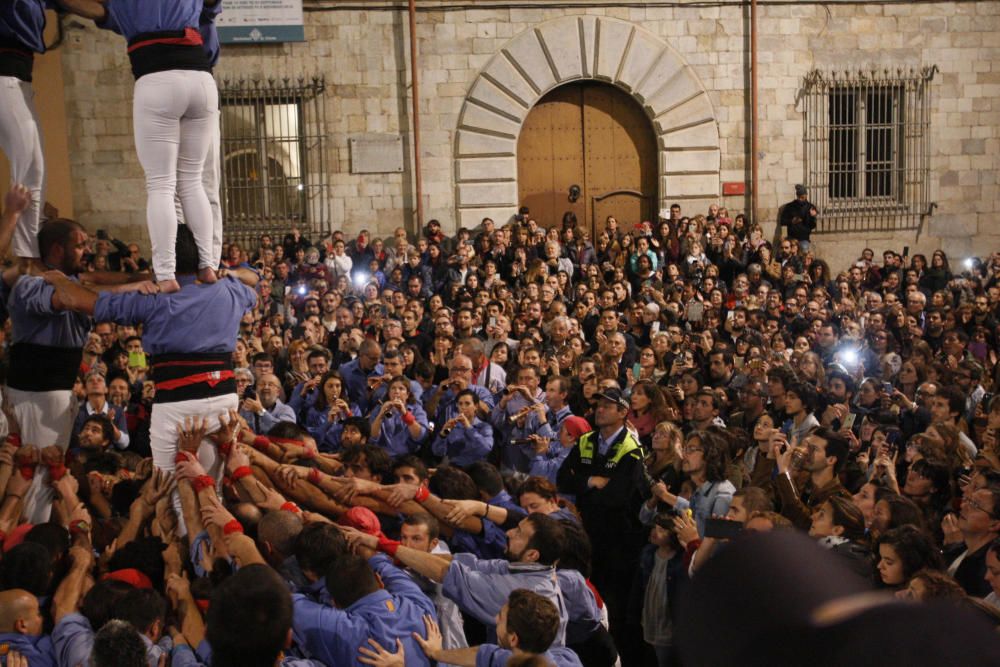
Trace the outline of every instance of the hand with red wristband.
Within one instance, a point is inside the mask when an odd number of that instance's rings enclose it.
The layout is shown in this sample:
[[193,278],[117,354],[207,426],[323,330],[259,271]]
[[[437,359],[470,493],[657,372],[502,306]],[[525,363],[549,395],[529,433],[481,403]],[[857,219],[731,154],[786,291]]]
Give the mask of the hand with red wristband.
[[239,441],[239,434],[242,426],[240,417],[236,411],[234,410],[220,414],[218,418],[219,424],[219,430],[213,433],[209,437],[216,444],[220,452],[224,456],[229,456],[234,444]]
[[186,452],[192,454],[194,458],[197,458],[198,451],[206,435],[207,427],[206,420],[203,418],[186,416],[183,425],[178,425],[178,437],[177,442],[179,452]]
[[23,478],[29,480],[34,477],[35,469],[39,463],[40,455],[38,449],[31,445],[26,444],[17,450],[15,457],[15,464]]
[[54,445],[43,448],[40,453],[40,463],[48,469],[49,475],[51,481],[57,481],[63,477],[68,470],[64,464],[65,455],[62,449]]
[[429,495],[426,487],[403,483],[383,487],[390,491],[387,502],[394,507],[397,507],[409,500],[416,500],[418,495],[420,496],[419,502],[426,500]]
[[230,474],[237,469],[250,466],[251,462],[250,458],[244,445],[235,445],[231,451],[226,461],[226,468]]
[[364,532],[350,526],[342,526],[338,526],[347,541],[353,552],[364,557],[369,557],[384,546],[384,551],[393,557],[400,543],[389,540],[382,534],[375,535]]
[[274,474],[274,479],[280,488],[289,490],[294,489],[298,480],[308,479],[314,484],[318,483],[313,481],[312,475],[313,471],[319,472],[317,469],[287,464],[283,464],[278,467]]
[[217,497],[213,496],[205,499],[201,504],[200,508],[202,519],[206,526],[210,525],[217,526],[220,530],[236,518],[225,508]]
[[178,452],[177,456],[176,473],[179,479],[185,479],[190,480],[207,474],[203,466],[188,452]]

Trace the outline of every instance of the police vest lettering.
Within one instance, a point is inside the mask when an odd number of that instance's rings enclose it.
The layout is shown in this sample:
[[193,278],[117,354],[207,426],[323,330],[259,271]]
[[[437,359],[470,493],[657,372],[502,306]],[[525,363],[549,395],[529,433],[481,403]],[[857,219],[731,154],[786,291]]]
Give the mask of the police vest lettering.
[[[642,458],[641,446],[630,432],[623,430],[624,436],[619,438],[611,447],[604,467],[609,470],[614,469],[625,456],[631,456],[635,458]],[[592,431],[583,435],[579,440],[580,459],[583,464],[592,464],[594,455],[595,445],[598,435],[598,431]]]

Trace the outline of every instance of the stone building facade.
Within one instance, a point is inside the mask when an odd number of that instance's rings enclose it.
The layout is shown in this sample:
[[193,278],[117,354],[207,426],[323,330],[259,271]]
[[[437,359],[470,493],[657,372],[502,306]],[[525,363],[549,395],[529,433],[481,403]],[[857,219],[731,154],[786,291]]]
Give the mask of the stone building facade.
[[[475,226],[484,215],[503,223],[517,210],[517,138],[524,119],[544,93],[566,82],[593,78],[624,89],[646,112],[658,144],[660,205],[682,200],[686,212],[703,211],[713,201],[746,212],[750,195],[723,196],[722,183],[749,183],[749,10],[745,2],[616,4],[548,1],[544,3],[456,2],[418,2],[417,25],[424,219],[438,218],[447,230]],[[930,84],[928,199],[937,206],[915,229],[824,234],[816,238],[823,253],[846,263],[864,247],[911,246],[911,253],[940,247],[956,255],[1000,249],[1000,228],[992,221],[1000,211],[1000,2],[970,0],[951,2],[809,2],[761,4],[758,10],[760,220],[772,230],[778,207],[792,197],[792,185],[806,180],[803,88],[808,72],[864,68],[938,68]],[[367,227],[378,237],[414,223],[408,29],[405,3],[306,2],[306,43],[225,48],[216,78],[324,76],[328,226],[351,232]],[[131,78],[121,40],[71,18],[62,50],[74,208],[79,219],[136,239],[145,237],[143,176],[134,151],[131,127]],[[351,139],[374,134],[402,136],[404,168],[401,172],[352,173]]]

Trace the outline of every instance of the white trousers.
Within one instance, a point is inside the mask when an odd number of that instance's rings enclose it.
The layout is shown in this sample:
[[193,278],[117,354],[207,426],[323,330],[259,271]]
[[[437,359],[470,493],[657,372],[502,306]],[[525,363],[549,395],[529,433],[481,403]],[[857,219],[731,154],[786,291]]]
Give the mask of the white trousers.
[[45,174],[41,132],[34,103],[34,93],[31,84],[9,76],[0,76],[0,148],[6,156],[10,165],[11,183],[19,183],[28,188],[31,194],[32,203],[20,216],[12,240],[12,248],[15,256],[39,258],[38,236],[45,184]]
[[[202,183],[211,208],[213,225],[212,246],[212,258],[213,266],[218,266],[222,257],[223,221],[220,197],[221,171],[221,128],[219,122],[212,125],[213,134],[203,168]],[[186,224],[180,197],[175,195],[175,207],[178,221]]]
[[[71,390],[64,390],[41,392],[23,391],[7,387],[6,396],[19,423],[22,442],[34,445],[39,448],[55,445],[65,451],[68,446],[77,409]],[[39,465],[25,498],[24,516],[30,523],[43,523],[49,520],[54,492],[49,485],[48,471]]]
[[213,267],[213,222],[211,206],[202,181],[205,161],[213,136],[213,128],[219,125],[219,100],[215,80],[209,72],[172,70],[145,75],[136,82],[133,107],[133,121],[137,154],[146,176],[147,198],[147,224],[153,250],[153,270],[158,280],[169,280],[175,277],[175,251],[177,218],[173,203],[175,194],[180,198],[186,222],[193,234],[199,250],[199,267]]
[[[150,441],[154,466],[171,473],[175,468],[175,458],[178,451],[177,441],[178,431],[187,417],[207,419],[206,435],[219,430],[219,416],[224,415],[228,423],[228,411],[238,409],[238,398],[235,393],[215,397],[166,403],[155,403],[152,409],[150,425]],[[224,461],[219,457],[216,445],[206,437],[202,442],[198,451],[198,460],[208,475],[220,481],[224,467]],[[179,520],[179,534],[186,534],[179,494],[175,492],[173,496],[173,504]]]

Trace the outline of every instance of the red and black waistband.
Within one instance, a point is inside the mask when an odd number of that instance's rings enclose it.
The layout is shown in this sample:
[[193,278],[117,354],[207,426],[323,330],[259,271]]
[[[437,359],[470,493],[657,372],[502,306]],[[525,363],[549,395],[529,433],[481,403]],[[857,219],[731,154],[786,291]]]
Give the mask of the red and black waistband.
[[167,354],[156,355],[152,365],[152,372],[156,390],[154,403],[167,403],[226,395],[237,393],[231,353],[217,354]]
[[27,82],[32,81],[32,76],[34,57],[34,52],[18,41],[13,39],[0,37],[0,76],[11,76]]
[[128,42],[128,52],[134,77],[138,79],[144,75],[162,71],[177,70],[211,71],[211,63],[203,45],[203,40],[198,30],[192,27],[188,27],[182,30],[151,32],[137,35]]

